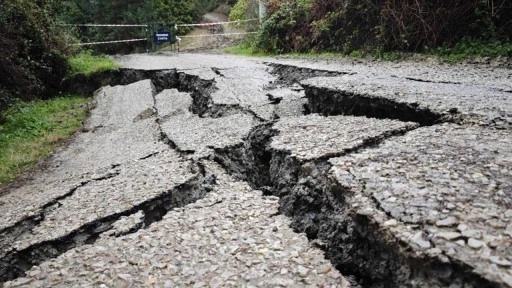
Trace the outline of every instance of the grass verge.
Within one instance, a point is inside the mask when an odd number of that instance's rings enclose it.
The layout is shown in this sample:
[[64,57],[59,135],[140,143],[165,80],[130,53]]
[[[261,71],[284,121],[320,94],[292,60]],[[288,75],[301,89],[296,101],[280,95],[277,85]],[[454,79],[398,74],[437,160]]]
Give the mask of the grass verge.
[[236,46],[225,48],[225,53],[247,56],[254,56],[258,57],[271,56],[276,56],[289,58],[310,59],[332,59],[341,58],[364,59],[388,61],[394,62],[408,59],[412,57],[428,57],[432,57],[453,63],[459,63],[467,60],[471,60],[481,58],[490,58],[507,57],[512,58],[512,42],[489,41],[485,42],[472,39],[463,39],[458,43],[450,47],[446,46],[440,46],[436,48],[426,48],[423,52],[417,53],[397,51],[385,51],[379,47],[369,50],[354,50],[348,53],[322,51],[324,52],[286,53],[282,54],[266,53],[259,49],[253,45],[254,39],[251,38]]
[[69,76],[71,76],[80,73],[87,75],[97,72],[117,69],[119,66],[111,59],[106,57],[100,56],[93,56],[90,51],[85,51],[67,60],[69,64],[70,68]]
[[238,45],[225,48],[224,51],[229,54],[258,57],[271,56],[276,54],[272,54],[266,53],[259,49],[247,43],[243,43]]
[[5,121],[0,125],[0,185],[3,185],[14,180],[18,175],[28,170],[38,161],[52,153],[62,141],[74,133],[81,125],[86,116],[87,112],[82,106],[90,99],[85,97],[69,95],[48,100],[41,100],[25,103],[21,103],[3,113]]
[[485,57],[494,58],[502,56],[505,57],[512,57],[512,42],[491,41],[485,42],[469,39],[464,39],[452,47],[441,46],[427,52],[428,54],[432,54],[441,57],[441,58],[450,62],[459,62],[476,57]]

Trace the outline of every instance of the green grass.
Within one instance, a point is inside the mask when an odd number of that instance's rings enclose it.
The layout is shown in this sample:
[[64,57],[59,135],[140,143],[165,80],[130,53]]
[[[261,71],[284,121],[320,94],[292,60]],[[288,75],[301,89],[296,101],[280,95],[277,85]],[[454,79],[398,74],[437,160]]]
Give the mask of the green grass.
[[342,57],[346,57],[347,56],[339,52],[334,52],[324,51],[322,52],[315,52],[295,53],[289,53],[283,54],[284,57],[302,59],[334,59]]
[[86,116],[86,111],[82,105],[88,101],[88,98],[77,96],[65,96],[44,101],[40,100],[26,103],[21,103],[10,109],[4,113],[3,117],[5,121],[0,125],[0,185],[3,185],[14,180],[20,174],[29,169],[36,163],[53,152],[63,140],[67,138],[75,132],[81,125]]
[[435,49],[432,49],[426,53],[438,56],[450,62],[458,62],[475,57],[486,57],[493,58],[501,56],[512,57],[512,42],[503,42],[497,41],[483,42],[476,40],[464,39],[453,47],[448,47],[442,46]]
[[336,52],[320,52],[298,53],[285,53],[281,54],[275,53],[267,53],[262,50],[245,43],[236,46],[228,47],[223,50],[229,54],[258,57],[277,56],[289,58],[306,59],[314,58],[323,59],[332,59],[338,57],[343,57],[344,55],[340,53]]
[[273,54],[270,54],[266,53],[259,49],[254,47],[247,43],[243,43],[238,45],[230,47],[225,48],[224,51],[229,54],[248,56],[259,57],[271,56]]
[[70,67],[70,75],[74,75],[80,73],[87,75],[97,72],[111,70],[119,68],[119,66],[111,59],[106,57],[100,56],[93,56],[90,51],[86,51],[79,54],[67,60]]

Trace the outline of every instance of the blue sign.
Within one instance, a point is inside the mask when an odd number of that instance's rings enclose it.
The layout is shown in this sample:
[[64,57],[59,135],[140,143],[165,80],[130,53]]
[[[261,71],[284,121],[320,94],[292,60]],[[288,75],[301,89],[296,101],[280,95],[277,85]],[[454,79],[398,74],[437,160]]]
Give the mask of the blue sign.
[[155,32],[154,35],[154,42],[158,44],[166,42],[170,42],[171,40],[171,36],[170,32]]

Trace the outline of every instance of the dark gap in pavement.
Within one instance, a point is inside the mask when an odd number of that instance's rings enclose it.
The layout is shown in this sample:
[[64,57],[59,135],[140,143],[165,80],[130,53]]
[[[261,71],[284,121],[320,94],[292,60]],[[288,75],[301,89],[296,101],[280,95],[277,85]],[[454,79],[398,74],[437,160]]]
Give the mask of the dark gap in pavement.
[[430,83],[447,84],[454,84],[458,85],[462,84],[461,82],[447,81],[438,81],[425,79],[413,77],[405,77],[406,81],[407,80],[418,82]]
[[374,97],[356,94],[349,91],[338,91],[327,88],[304,85],[309,108],[312,113],[318,113],[325,116],[344,115],[363,116],[381,119],[396,119],[401,121],[418,123],[422,126],[429,126],[444,122],[449,122],[452,120],[444,115],[436,113],[428,109],[420,108],[416,104],[403,103],[380,97]]
[[[65,236],[60,238],[38,243],[19,251],[12,249],[0,258],[0,281],[3,282],[24,276],[24,273],[32,267],[52,258],[55,258],[69,250],[87,244],[94,244],[101,234],[111,229],[113,224],[123,216],[128,216],[133,214],[140,210],[144,212],[144,224],[137,228],[148,227],[153,223],[160,221],[164,216],[168,212],[174,208],[184,206],[205,197],[208,192],[212,190],[210,178],[212,176],[206,174],[204,167],[198,162],[199,171],[199,175],[185,183],[180,185],[153,198],[145,201],[124,211],[107,216],[84,225]],[[36,226],[38,222],[44,221],[44,215],[40,221],[33,219],[32,228]],[[139,229],[132,229],[127,233],[134,233]],[[56,202],[48,206],[55,205]]]
[[221,71],[221,69],[213,67],[211,69],[213,72],[221,77],[225,77],[225,76]]
[[[339,90],[335,90],[327,88],[301,84],[304,89],[308,103],[304,114],[314,113],[318,113],[324,116],[349,115],[358,116],[363,116],[381,119],[395,119],[406,122],[416,122],[423,126],[429,126],[444,122],[452,122],[456,121],[457,115],[457,110],[450,115],[443,115],[424,108],[419,108],[416,103],[403,103],[380,97],[356,94],[349,91]],[[315,77],[333,77],[345,75],[351,75],[356,73],[330,71],[326,70],[318,70],[289,65],[268,63],[267,65],[273,67],[273,73],[279,75],[279,79],[271,85],[291,85],[295,83],[299,83],[303,80]],[[411,80],[419,81],[422,79],[410,78],[405,78]]]
[[[13,225],[0,231],[0,251],[5,251],[17,239],[30,232],[44,220],[47,213],[61,206],[60,201],[72,196],[79,188],[83,187],[92,182],[106,180],[117,176],[120,173],[114,172],[109,172],[104,176],[81,182],[66,193],[60,196],[55,198],[41,207],[41,211],[34,215],[24,218]],[[2,275],[5,268],[0,263],[0,275]],[[6,255],[0,255],[0,260]]]
[[169,138],[167,134],[160,130],[162,129],[159,126],[160,132],[159,137],[159,141],[160,141],[168,146],[172,149],[179,153],[182,157],[186,157],[187,155],[191,155],[195,153],[195,151],[191,150],[182,150]]
[[356,73],[346,72],[333,71],[318,69],[314,69],[283,64],[271,63],[269,62],[265,64],[272,68],[271,74],[277,75],[278,76],[277,80],[269,84],[268,89],[276,88],[282,86],[291,86],[295,84],[300,84],[300,81],[310,78],[319,77],[333,77],[345,75],[351,75]]
[[[271,140],[278,132],[272,128],[273,123],[265,123],[254,128],[243,144],[231,147],[215,149],[214,160],[225,168],[231,175],[240,180],[247,181],[254,189],[262,190],[265,195],[272,195],[280,197],[280,213],[291,218],[291,226],[296,232],[305,233],[312,243],[320,243],[319,247],[326,252],[326,256],[344,276],[352,277],[363,287],[409,287],[415,283],[433,287],[448,286],[453,283],[472,283],[481,287],[492,287],[492,284],[483,279],[462,263],[442,263],[436,258],[418,257],[402,243],[389,237],[376,223],[371,222],[370,217],[359,214],[352,210],[349,201],[355,192],[329,177],[329,171],[332,166],[328,161],[328,157],[304,161],[299,160],[288,152],[273,150],[270,146]],[[390,137],[402,135],[408,131],[397,131],[383,136],[367,140],[358,147],[343,152],[333,157],[375,147]]]

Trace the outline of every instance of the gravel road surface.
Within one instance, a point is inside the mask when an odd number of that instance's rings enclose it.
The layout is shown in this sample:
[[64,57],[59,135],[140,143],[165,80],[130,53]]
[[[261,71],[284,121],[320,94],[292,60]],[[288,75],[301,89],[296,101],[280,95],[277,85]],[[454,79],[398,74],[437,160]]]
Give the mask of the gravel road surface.
[[4,287],[512,287],[512,70],[499,67],[405,62],[401,63],[257,58],[222,55],[177,53],[165,55],[132,55],[115,58],[123,69],[89,77],[82,85],[95,90],[90,117],[68,145],[48,158],[46,168],[0,198],[0,276]]

